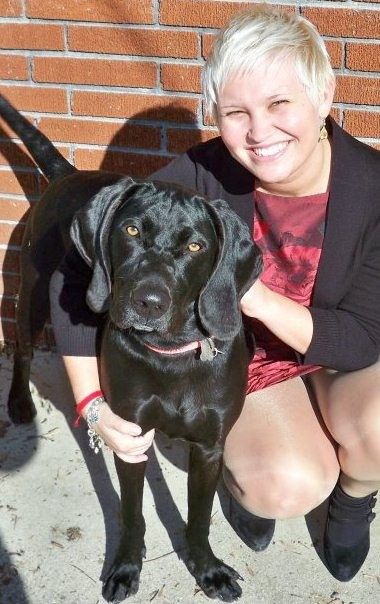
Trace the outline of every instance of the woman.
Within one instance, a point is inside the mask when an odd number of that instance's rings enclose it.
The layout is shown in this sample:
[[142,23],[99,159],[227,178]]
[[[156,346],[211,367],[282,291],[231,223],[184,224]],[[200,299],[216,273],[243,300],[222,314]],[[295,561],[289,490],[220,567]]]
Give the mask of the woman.
[[[323,42],[314,27],[303,18],[259,6],[235,18],[220,35],[206,64],[204,82],[206,103],[216,119],[221,137],[193,148],[153,176],[157,179],[180,182],[212,198],[223,198],[252,226],[254,239],[263,251],[264,265],[262,276],[241,299],[241,310],[251,319],[258,349],[249,369],[248,392],[242,413],[226,441],[224,480],[231,495],[230,522],[245,543],[255,550],[265,549],[272,538],[276,518],[287,518],[306,514],[330,496],[325,538],[326,563],[332,575],[343,582],[351,579],[363,564],[369,549],[369,525],[374,516],[375,492],[380,486],[380,306],[380,204],[378,199],[380,154],[349,136],[329,117],[336,82]],[[70,258],[52,280],[52,316],[57,339],[81,414],[86,415],[99,386],[95,352],[95,328],[73,325],[58,304],[64,278],[79,305],[73,293],[81,261]],[[144,460],[155,431],[142,435],[140,427],[122,420],[105,403],[97,408],[99,418],[92,426],[118,456],[132,464]]]

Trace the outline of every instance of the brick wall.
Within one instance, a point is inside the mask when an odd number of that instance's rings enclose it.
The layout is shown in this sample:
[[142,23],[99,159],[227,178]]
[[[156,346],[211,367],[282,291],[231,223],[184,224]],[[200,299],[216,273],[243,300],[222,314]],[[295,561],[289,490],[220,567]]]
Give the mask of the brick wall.
[[[200,90],[200,72],[215,33],[236,11],[253,3],[200,0],[63,0],[0,0],[0,90],[44,132],[77,167],[89,169],[105,168],[137,176],[146,176],[195,143],[215,136],[215,130],[203,117]],[[316,25],[325,39],[338,78],[334,114],[342,126],[355,136],[380,148],[380,0],[312,1],[296,1],[284,0],[281,5],[299,11]],[[18,283],[18,256],[25,218],[31,205],[38,197],[45,183],[20,145],[7,127],[0,123],[0,264],[3,273],[0,288],[2,326],[0,330],[0,340],[14,341],[14,312]],[[49,343],[49,332],[41,342]]]

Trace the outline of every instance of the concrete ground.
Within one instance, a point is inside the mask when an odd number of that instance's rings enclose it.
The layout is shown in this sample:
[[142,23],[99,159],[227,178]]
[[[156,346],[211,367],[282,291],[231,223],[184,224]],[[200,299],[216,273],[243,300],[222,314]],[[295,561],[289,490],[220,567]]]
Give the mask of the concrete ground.
[[[118,538],[118,487],[110,451],[96,456],[89,450],[84,425],[76,429],[72,427],[74,416],[71,396],[59,358],[55,354],[38,352],[33,365],[32,380],[38,415],[34,425],[17,427],[10,424],[6,412],[6,402],[11,375],[12,361],[3,355],[1,374],[0,435],[0,604],[102,604],[100,576],[110,563]],[[380,598],[380,518],[372,524],[372,548],[365,565],[351,583],[341,584],[330,576],[320,558],[321,533],[326,506],[322,506],[307,517],[278,522],[272,545],[263,553],[254,553],[241,542],[225,519],[222,509],[223,497],[215,496],[210,540],[216,554],[237,570],[244,577],[242,603],[269,604],[379,604]],[[181,444],[158,438],[155,450],[150,453],[145,492],[144,508],[147,525],[147,556],[142,569],[140,591],[128,601],[132,604],[154,602],[154,604],[198,603],[210,601],[199,589],[180,558],[184,549],[183,528],[186,517],[186,449]]]

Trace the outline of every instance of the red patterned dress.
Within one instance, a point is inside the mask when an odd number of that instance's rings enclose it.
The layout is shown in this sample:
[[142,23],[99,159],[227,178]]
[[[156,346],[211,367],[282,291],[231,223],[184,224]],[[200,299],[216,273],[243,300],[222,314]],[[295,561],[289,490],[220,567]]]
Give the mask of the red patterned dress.
[[[253,231],[253,237],[263,254],[263,271],[260,280],[272,290],[289,298],[305,306],[309,307],[323,242],[328,193],[295,198],[276,196],[256,191],[254,195],[255,199],[255,217]],[[249,366],[249,373],[247,394],[291,378],[308,373],[319,367],[314,365],[300,365],[293,350],[274,335],[258,320],[250,320],[256,341],[256,352]]]

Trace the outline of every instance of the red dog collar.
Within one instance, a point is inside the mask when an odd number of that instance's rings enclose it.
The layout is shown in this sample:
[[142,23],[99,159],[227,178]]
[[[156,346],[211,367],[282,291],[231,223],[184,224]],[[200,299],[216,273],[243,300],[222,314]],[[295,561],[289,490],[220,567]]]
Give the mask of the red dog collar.
[[209,361],[213,360],[218,353],[222,353],[222,351],[218,350],[215,345],[212,337],[203,340],[190,342],[190,343],[180,347],[176,348],[161,348],[145,343],[145,346],[149,349],[160,354],[170,355],[174,355],[183,353],[195,350],[201,349],[200,360],[205,361]]

